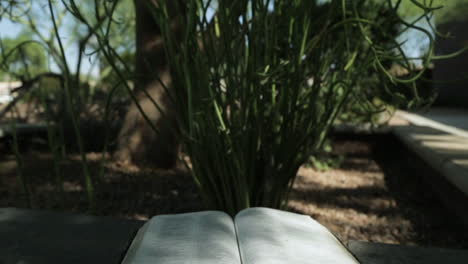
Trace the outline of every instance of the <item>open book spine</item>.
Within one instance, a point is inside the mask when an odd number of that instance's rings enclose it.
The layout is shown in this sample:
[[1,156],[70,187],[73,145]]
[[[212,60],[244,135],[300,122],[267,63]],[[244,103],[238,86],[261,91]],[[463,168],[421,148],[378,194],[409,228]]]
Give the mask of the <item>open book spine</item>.
[[222,212],[212,211],[175,215],[166,215],[154,217],[144,225],[135,238],[122,263],[127,264],[179,264],[183,263],[200,264],[300,264],[354,264],[359,263],[335,237],[326,228],[307,216],[266,208],[251,208],[242,211],[235,218],[235,224],[230,216]]

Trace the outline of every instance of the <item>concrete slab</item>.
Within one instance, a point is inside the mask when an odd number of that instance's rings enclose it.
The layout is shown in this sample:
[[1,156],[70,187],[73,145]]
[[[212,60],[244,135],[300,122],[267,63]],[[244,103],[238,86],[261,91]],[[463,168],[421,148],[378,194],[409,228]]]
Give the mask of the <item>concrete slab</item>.
[[100,263],[119,264],[130,242],[143,222],[116,219],[107,217],[99,217],[43,211],[12,208],[0,208],[0,264],[49,264]]
[[[15,125],[16,133],[17,137],[25,137],[33,135],[46,135],[47,131],[47,125],[42,123],[36,124],[26,124],[20,123]],[[12,130],[12,126],[10,124],[0,123],[0,139],[8,137],[12,137],[13,135],[14,130]]]
[[468,138],[447,133],[430,127],[410,126],[399,126],[393,128],[393,133],[411,149],[414,151],[432,167],[468,196]]
[[420,113],[421,116],[436,122],[441,123],[445,125],[468,131],[468,109],[454,108],[444,108],[438,107],[436,108],[432,108],[428,111],[424,113]]
[[394,126],[392,130],[395,135],[429,164],[432,168],[436,170],[460,190],[468,196],[468,109],[434,108],[425,113],[419,114],[402,111],[397,111],[396,117],[409,121],[410,126]]
[[409,121],[412,125],[421,126],[425,126],[433,128],[447,133],[456,135],[464,137],[468,137],[468,109],[436,108],[433,108],[426,112],[420,113],[413,113],[400,110],[395,113],[395,117]]
[[385,244],[356,241],[350,241],[348,244],[348,249],[357,257],[361,264],[442,264],[455,264],[468,263],[468,250],[460,250],[437,248],[430,248],[407,246]]
[[408,153],[415,157],[415,161],[420,160],[418,163],[422,174],[442,201],[458,215],[463,222],[468,223],[468,121],[468,109],[460,109],[434,108],[427,112],[422,114],[411,113],[403,111],[397,111],[396,117],[408,121],[409,125],[392,126],[392,133],[409,149]]

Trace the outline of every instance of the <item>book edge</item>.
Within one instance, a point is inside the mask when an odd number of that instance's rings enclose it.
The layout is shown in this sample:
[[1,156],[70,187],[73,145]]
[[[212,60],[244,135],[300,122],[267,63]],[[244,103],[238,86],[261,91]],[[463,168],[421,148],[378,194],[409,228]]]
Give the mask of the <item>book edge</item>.
[[348,248],[344,242],[340,239],[330,230],[325,226],[323,225],[312,217],[313,216],[308,216],[310,219],[311,220],[317,223],[321,226],[334,237],[334,238],[341,246],[341,247],[345,249],[345,250],[348,254],[352,258],[357,262],[355,263],[360,263],[358,259]]

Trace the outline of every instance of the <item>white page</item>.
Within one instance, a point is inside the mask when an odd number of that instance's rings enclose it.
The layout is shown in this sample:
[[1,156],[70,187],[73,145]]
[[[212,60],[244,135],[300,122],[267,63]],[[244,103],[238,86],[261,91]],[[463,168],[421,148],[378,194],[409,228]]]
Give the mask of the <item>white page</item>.
[[182,264],[186,263],[195,264],[241,264],[233,221],[230,216],[222,212],[214,211],[207,211],[202,212],[173,215],[162,215],[154,217],[145,224],[140,230],[135,238],[122,263],[127,264]]
[[235,224],[237,232],[240,252],[243,264],[329,264],[333,263],[340,264],[357,264],[359,263],[336,238],[323,226],[308,216],[277,210],[265,208],[252,208],[241,211],[235,218]]

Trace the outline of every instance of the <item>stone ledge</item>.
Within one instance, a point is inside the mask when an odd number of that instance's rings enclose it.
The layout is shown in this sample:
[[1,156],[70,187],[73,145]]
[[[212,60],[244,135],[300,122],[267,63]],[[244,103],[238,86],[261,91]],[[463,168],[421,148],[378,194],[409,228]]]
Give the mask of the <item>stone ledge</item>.
[[347,244],[349,250],[357,257],[361,264],[441,264],[439,263],[448,264],[453,264],[468,263],[468,250],[461,250],[438,248],[428,248],[412,246],[407,246],[366,242],[360,241],[349,241]]
[[445,110],[440,110],[431,115],[422,116],[412,113],[401,111],[396,112],[399,118],[404,118],[409,121],[412,125],[406,126],[393,126],[392,131],[403,143],[421,157],[428,165],[446,178],[450,182],[466,195],[468,196],[468,131],[463,129],[467,124],[468,120],[460,114],[460,110],[456,112]]
[[48,211],[11,208],[0,208],[0,263],[10,264],[17,263],[49,264],[62,263],[72,264],[77,263],[103,263],[116,264],[120,262],[131,240],[143,222],[105,217],[100,217],[76,214],[61,213]]
[[[16,133],[18,137],[22,137],[27,136],[40,134],[48,132],[47,131],[47,125],[45,124],[17,124],[15,125],[16,131]],[[0,123],[0,139],[10,137],[14,136],[13,135],[13,133],[11,125],[3,123],[4,124]]]

